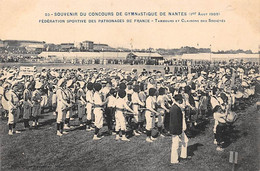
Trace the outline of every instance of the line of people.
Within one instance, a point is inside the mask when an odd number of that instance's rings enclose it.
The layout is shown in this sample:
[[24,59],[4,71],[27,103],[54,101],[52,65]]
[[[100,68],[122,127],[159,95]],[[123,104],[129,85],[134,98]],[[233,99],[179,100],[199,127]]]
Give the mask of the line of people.
[[[57,135],[61,136],[68,133],[72,126],[75,115],[78,119],[79,126],[86,126],[87,131],[94,130],[93,140],[98,140],[102,138],[100,130],[104,125],[104,121],[108,128],[108,134],[115,134],[115,140],[131,141],[126,134],[130,126],[133,136],[138,136],[143,133],[147,134],[146,142],[152,142],[156,140],[156,133],[161,136],[169,135],[171,128],[171,107],[177,104],[181,109],[184,121],[183,126],[186,133],[200,123],[213,115],[215,122],[213,130],[215,137],[214,143],[218,145],[218,150],[222,150],[224,130],[225,125],[229,122],[232,123],[237,117],[233,111],[240,107],[255,95],[255,84],[259,79],[259,73],[255,70],[253,66],[247,66],[247,72],[245,72],[245,67],[232,65],[217,66],[213,71],[203,70],[201,72],[191,73],[163,74],[159,71],[154,70],[150,72],[144,69],[139,74],[135,68],[130,73],[119,69],[107,69],[103,68],[90,70],[90,69],[44,69],[36,74],[31,76],[20,76],[18,68],[6,67],[1,69],[0,85],[1,105],[1,114],[8,114],[9,135],[20,132],[15,130],[16,124],[22,114],[25,129],[39,126],[39,117],[46,107],[56,115],[57,129]],[[184,101],[178,104],[177,101]],[[29,124],[32,119],[32,125]]]

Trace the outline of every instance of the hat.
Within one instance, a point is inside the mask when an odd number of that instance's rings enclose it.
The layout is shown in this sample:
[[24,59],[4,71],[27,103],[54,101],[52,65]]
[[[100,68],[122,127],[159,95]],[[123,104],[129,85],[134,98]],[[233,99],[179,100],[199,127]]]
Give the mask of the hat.
[[106,84],[108,82],[106,80],[102,80],[101,83],[102,84]]
[[243,81],[241,85],[244,87],[248,87],[249,86],[248,83]]
[[40,82],[38,80],[35,84],[35,88],[38,89],[39,89],[44,85]]

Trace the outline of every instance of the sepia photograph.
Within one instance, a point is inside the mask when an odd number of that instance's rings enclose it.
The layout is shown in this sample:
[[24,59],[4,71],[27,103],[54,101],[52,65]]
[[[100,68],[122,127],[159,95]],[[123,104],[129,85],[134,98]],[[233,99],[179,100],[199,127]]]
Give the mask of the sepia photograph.
[[133,171],[229,171],[260,171],[260,140],[260,116],[260,0],[197,0],[193,1],[183,0],[134,0],[130,1],[122,0],[0,0],[0,170],[36,171],[42,170]]

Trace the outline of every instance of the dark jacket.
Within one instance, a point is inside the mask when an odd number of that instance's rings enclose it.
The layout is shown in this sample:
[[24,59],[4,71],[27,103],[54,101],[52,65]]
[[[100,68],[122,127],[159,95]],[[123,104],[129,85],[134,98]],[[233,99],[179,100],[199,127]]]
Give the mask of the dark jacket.
[[182,133],[183,127],[183,119],[182,112],[180,108],[180,107],[175,104],[171,107],[170,112],[170,119],[169,128],[170,134],[175,135],[180,135]]

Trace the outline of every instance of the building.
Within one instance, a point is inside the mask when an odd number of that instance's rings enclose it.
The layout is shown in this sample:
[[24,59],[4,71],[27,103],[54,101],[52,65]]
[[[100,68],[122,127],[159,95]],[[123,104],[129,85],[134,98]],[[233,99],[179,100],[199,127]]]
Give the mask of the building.
[[61,50],[61,45],[56,45],[58,44],[49,43],[51,44],[45,44],[45,47],[46,51],[55,52],[55,51],[58,52]]
[[116,51],[116,49],[111,47],[106,44],[93,44],[93,50],[96,51],[111,51],[109,52],[113,51]]
[[5,40],[3,41],[6,48],[7,47],[31,47],[44,48],[44,46],[45,42],[43,41],[38,41],[22,40]]
[[45,42],[43,41],[39,41],[21,40],[4,40],[3,43],[4,48],[9,49],[7,50],[13,53],[21,53],[34,52],[38,53],[42,52],[45,48]]
[[60,44],[61,50],[61,51],[66,52],[70,51],[74,49],[75,49],[75,47],[74,43],[62,43]]
[[83,41],[82,43],[81,41],[80,47],[80,51],[93,51],[94,46],[94,42],[92,41]]

